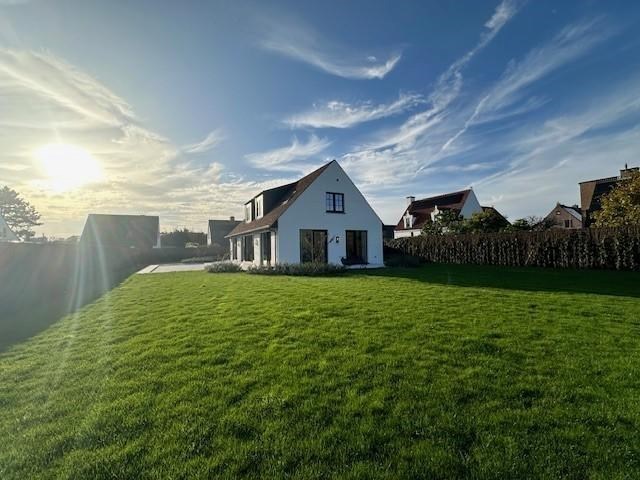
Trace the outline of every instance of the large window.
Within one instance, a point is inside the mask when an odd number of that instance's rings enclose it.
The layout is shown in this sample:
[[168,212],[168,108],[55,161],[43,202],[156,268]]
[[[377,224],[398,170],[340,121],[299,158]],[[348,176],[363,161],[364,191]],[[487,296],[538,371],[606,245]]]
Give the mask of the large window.
[[261,234],[261,254],[262,262],[267,264],[271,264],[271,232],[265,232]]
[[349,264],[367,264],[367,231],[346,230],[346,259]]
[[312,262],[327,263],[327,230],[300,230],[300,259],[301,263]]
[[333,213],[344,213],[344,194],[340,193],[326,192],[326,211]]
[[245,205],[245,220],[246,222],[250,222],[252,219],[252,214],[253,206],[252,208],[253,203],[251,202],[249,202],[249,203]]
[[254,261],[254,256],[253,235],[247,235],[242,237],[243,261]]
[[238,249],[237,238],[233,238],[231,242],[231,249],[232,247],[231,258],[233,260],[237,260],[238,254]]

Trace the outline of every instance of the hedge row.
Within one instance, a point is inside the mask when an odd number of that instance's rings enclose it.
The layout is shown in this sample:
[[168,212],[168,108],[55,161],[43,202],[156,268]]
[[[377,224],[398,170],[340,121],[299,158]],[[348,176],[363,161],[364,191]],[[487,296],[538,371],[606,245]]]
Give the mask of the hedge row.
[[537,232],[448,235],[437,236],[427,235],[391,240],[386,245],[393,251],[418,257],[428,262],[444,263],[565,268],[581,268],[631,270],[640,270],[640,228],[633,227],[621,229],[598,229],[564,230],[555,229]]

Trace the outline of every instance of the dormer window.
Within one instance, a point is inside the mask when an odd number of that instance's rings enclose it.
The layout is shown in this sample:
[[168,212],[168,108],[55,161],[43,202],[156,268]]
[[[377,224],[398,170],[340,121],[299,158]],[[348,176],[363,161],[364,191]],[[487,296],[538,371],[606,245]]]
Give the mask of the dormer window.
[[326,211],[332,213],[344,213],[344,194],[340,193],[328,192],[326,194]]
[[254,202],[255,202],[255,218],[257,219],[262,217],[263,215],[263,199],[261,195],[260,197],[256,198]]
[[253,202],[250,202],[245,205],[245,211],[244,209],[245,217],[245,222],[249,222],[252,221],[253,207],[252,209]]
[[409,229],[413,227],[413,217],[410,213],[406,212],[408,213],[403,217],[404,223],[404,228]]

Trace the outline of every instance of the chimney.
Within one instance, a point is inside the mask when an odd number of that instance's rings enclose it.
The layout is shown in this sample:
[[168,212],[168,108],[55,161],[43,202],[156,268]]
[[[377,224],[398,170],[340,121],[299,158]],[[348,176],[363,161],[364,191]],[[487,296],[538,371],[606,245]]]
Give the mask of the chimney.
[[406,198],[407,202],[407,206],[408,206],[415,201],[415,197],[413,196],[407,196]]
[[234,216],[230,216],[229,219],[231,221],[235,221],[235,217]]

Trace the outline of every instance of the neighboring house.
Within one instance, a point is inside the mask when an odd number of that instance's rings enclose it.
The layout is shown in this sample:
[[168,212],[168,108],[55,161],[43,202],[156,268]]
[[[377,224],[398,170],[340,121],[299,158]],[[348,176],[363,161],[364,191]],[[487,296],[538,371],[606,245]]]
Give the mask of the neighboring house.
[[225,237],[242,221],[235,220],[235,217],[231,216],[228,220],[208,220],[208,225],[207,246],[217,245],[224,246],[227,241]]
[[418,200],[411,196],[407,197],[407,206],[400,219],[395,227],[394,238],[414,236],[420,235],[423,227],[427,222],[432,222],[441,211],[448,210],[454,210],[464,218],[469,218],[475,213],[481,213],[483,209],[472,189],[467,189],[462,191],[445,194]]
[[80,239],[80,244],[89,244],[101,246],[116,246],[132,248],[151,248],[160,247],[159,216],[103,214],[89,214]]
[[16,242],[20,241],[19,237],[14,233],[6,222],[3,216],[0,214],[0,242]]
[[383,225],[383,241],[387,242],[385,241],[393,240],[394,238],[395,225]]
[[608,193],[620,182],[630,177],[633,172],[638,172],[640,167],[627,168],[626,164],[624,169],[620,170],[620,175],[616,176],[581,182],[579,183],[580,189],[582,220],[583,226],[588,227],[593,220],[593,213],[599,210],[601,207],[600,201],[602,196]]
[[582,212],[578,205],[569,206],[558,203],[545,218],[545,223],[547,222],[553,225],[553,228],[572,229],[581,229],[583,224],[582,219]]
[[245,219],[228,235],[231,260],[239,262],[250,262],[256,265],[270,265],[286,263],[320,262],[335,264],[367,264],[373,266],[383,266],[382,222],[360,192],[337,162],[333,160],[294,183],[262,191],[244,205]]

